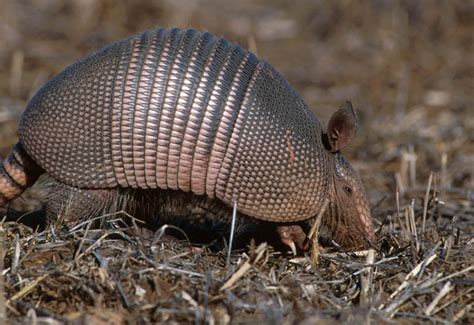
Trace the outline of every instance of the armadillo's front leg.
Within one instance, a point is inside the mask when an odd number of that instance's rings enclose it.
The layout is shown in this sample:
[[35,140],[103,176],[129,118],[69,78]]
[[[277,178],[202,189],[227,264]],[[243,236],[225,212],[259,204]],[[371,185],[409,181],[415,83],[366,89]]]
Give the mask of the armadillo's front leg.
[[296,224],[289,225],[279,226],[276,229],[276,230],[282,242],[283,243],[291,248],[292,252],[296,255],[297,251],[297,248],[303,251],[309,251],[309,242],[307,239],[307,235],[304,231],[301,226]]

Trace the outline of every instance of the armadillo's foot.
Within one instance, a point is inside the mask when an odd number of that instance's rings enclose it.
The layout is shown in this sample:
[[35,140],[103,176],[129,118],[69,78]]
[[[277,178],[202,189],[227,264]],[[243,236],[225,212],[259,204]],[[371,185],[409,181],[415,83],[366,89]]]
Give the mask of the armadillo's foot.
[[289,246],[295,256],[297,252],[297,248],[304,251],[309,251],[309,244],[306,233],[303,230],[300,225],[288,225],[286,226],[277,226],[277,232],[279,235],[281,240],[285,245]]

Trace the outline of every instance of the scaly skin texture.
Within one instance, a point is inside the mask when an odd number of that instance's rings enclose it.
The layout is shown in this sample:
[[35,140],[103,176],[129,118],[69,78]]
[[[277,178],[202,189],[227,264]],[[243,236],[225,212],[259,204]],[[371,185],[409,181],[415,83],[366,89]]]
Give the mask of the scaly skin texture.
[[278,221],[294,221],[306,219],[316,214],[328,189],[328,156],[322,145],[320,122],[309,111],[301,98],[271,66],[240,47],[206,33],[189,30],[172,29],[151,31],[112,45],[70,67],[47,84],[31,101],[22,119],[20,129],[21,143],[36,162],[62,183],[82,188],[99,188],[128,187],[146,189],[158,188],[180,190],[219,199],[231,206],[236,200],[240,212],[260,219]]
[[[154,193],[151,198],[175,191],[196,195],[206,201],[230,207],[236,202],[240,215],[273,222],[288,223],[311,219],[318,213],[326,196],[331,198],[330,212],[326,218],[335,239],[340,229],[332,224],[332,220],[344,220],[343,225],[358,224],[354,229],[373,235],[370,214],[362,185],[355,172],[344,174],[358,181],[336,176],[349,165],[339,168],[339,150],[347,144],[354,135],[357,124],[355,113],[349,103],[334,114],[328,126],[328,134],[324,134],[318,119],[310,111],[300,96],[273,67],[242,48],[224,39],[190,29],[156,29],[112,44],[70,66],[40,89],[30,102],[21,120],[19,147],[31,161],[39,166],[37,170],[24,170],[25,177],[32,181],[44,170],[60,184],[78,189],[87,196],[96,197],[104,211],[113,206],[115,201],[122,201],[121,188]],[[18,181],[10,182],[6,167],[0,175],[0,205],[19,195],[25,186]],[[342,199],[339,189],[342,178],[352,185],[354,193],[360,193],[364,200],[351,200],[357,207],[358,214],[348,214],[344,207],[350,199]],[[292,241],[292,233],[299,233],[294,238],[302,247],[301,232],[290,232],[286,240]],[[65,201],[53,188],[52,201]],[[196,203],[184,201],[192,212]],[[94,210],[84,209],[84,217],[93,214]],[[49,210],[58,211],[64,202]]]
[[28,187],[35,183],[38,178],[43,172],[43,171],[30,157],[23,149],[21,145],[17,144],[13,149],[10,155],[0,166],[0,207],[4,206],[9,201],[17,197]]
[[329,194],[330,202],[325,216],[322,220],[323,228],[322,235],[326,241],[333,240],[342,247],[363,247],[375,240],[375,236],[372,224],[370,209],[362,182],[361,182],[357,173],[343,156],[338,152],[331,163],[334,168],[330,190]]

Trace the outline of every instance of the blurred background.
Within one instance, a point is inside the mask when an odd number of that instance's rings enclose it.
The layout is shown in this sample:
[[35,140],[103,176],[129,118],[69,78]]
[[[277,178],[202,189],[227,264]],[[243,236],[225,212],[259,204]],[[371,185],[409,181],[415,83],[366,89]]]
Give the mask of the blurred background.
[[4,157],[16,141],[18,120],[28,100],[42,84],[65,67],[87,54],[113,41],[141,31],[159,26],[193,27],[213,32],[252,50],[275,66],[303,96],[325,126],[331,114],[344,100],[351,100],[359,112],[361,125],[355,143],[345,150],[366,184],[372,206],[385,197],[385,204],[393,205],[395,188],[407,193],[426,185],[430,171],[435,172],[435,185],[461,197],[456,203],[472,208],[474,181],[474,1],[391,1],[377,0],[355,1],[292,1],[246,0],[242,1],[176,0],[150,1],[44,0],[26,1],[0,0],[0,157]]

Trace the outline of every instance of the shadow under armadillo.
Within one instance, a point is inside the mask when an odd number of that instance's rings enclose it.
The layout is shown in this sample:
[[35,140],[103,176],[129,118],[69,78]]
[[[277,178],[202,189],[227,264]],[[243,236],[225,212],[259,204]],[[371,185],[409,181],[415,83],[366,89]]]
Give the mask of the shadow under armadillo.
[[44,192],[41,186],[36,185],[29,188],[19,197],[11,201],[3,207],[0,207],[0,220],[7,222],[16,222],[21,223],[33,229],[44,230],[46,227],[44,204]]
[[33,229],[44,230],[46,227],[45,217],[44,219],[45,212],[44,209],[40,209],[26,212],[23,210],[19,210],[12,208],[7,208],[4,214],[5,219],[3,220],[6,222],[14,221],[25,225]]
[[[166,229],[166,235],[179,239],[189,239],[192,245],[205,245],[213,251],[221,250],[228,242],[231,230],[232,209],[220,201],[190,193],[180,191],[156,189],[149,190],[126,188],[102,189],[79,189],[65,184],[49,178],[42,186],[44,193],[44,219],[48,225],[59,221],[71,227],[81,222],[96,219],[91,226],[98,228],[105,228],[110,220],[120,218],[128,225],[136,224],[151,231],[156,231],[166,224],[178,227],[182,232],[172,228]],[[280,223],[260,220],[237,213],[233,245],[234,250],[245,248],[253,238],[257,244],[261,242],[268,242],[278,251],[287,251],[288,247],[282,243],[280,238],[275,230]],[[308,222],[301,222],[301,226],[306,232],[309,227]],[[135,222],[138,218],[142,222]]]

